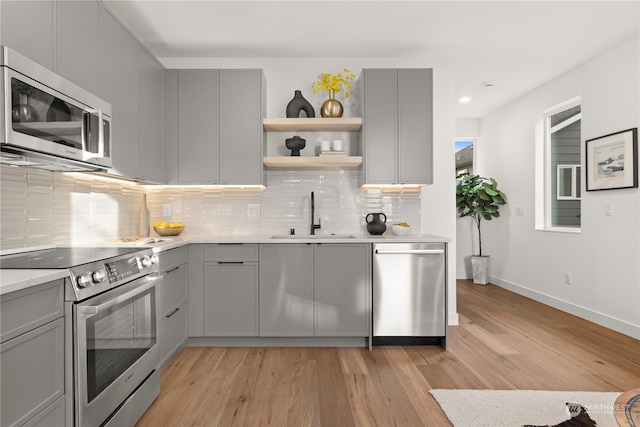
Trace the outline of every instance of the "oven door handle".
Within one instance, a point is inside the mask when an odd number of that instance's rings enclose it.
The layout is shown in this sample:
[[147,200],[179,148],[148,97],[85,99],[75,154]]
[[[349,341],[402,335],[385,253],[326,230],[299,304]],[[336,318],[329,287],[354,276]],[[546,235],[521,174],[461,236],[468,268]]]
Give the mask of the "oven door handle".
[[85,318],[88,318],[98,314],[98,313],[106,310],[111,307],[134,297],[145,292],[156,284],[155,282],[162,279],[162,275],[151,275],[141,279],[147,282],[138,286],[133,289],[115,297],[103,303],[94,305],[79,305],[77,308],[78,313],[84,315]]

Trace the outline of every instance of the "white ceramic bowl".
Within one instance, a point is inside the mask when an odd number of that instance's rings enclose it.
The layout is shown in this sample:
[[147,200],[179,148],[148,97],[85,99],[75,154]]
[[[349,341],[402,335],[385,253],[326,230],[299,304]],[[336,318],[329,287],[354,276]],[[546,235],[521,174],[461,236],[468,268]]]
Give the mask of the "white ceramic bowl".
[[411,227],[400,226],[398,225],[392,224],[391,227],[392,232],[396,235],[401,236],[407,235],[410,231]]

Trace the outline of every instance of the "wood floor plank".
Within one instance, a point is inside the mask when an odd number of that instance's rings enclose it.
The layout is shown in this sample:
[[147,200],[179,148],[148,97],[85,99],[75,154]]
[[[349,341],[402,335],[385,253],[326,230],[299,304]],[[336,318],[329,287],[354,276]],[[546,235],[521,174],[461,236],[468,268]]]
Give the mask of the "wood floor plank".
[[160,395],[139,421],[137,426],[204,426],[361,427],[418,426],[437,427],[450,425],[437,403],[428,392],[431,388],[571,390],[582,391],[627,391],[640,385],[640,341],[591,323],[492,285],[478,286],[463,279],[457,282],[460,325],[449,327],[448,350],[433,346],[357,348],[185,348],[163,369]]

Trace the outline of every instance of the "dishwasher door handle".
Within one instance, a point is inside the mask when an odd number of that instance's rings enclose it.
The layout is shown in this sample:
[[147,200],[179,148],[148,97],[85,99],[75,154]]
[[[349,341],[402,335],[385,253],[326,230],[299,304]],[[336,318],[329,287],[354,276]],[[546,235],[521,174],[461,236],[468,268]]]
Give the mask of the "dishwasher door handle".
[[376,249],[375,252],[377,254],[382,254],[380,255],[389,254],[400,255],[404,254],[419,255],[437,255],[444,254],[444,249]]

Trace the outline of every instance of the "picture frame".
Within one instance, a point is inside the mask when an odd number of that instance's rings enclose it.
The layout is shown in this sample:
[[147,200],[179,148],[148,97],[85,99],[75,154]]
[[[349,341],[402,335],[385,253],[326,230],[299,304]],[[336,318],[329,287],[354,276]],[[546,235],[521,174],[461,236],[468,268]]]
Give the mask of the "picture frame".
[[585,142],[586,148],[585,164],[586,168],[586,191],[593,191],[632,188],[638,188],[638,127],[625,130],[588,140]]

